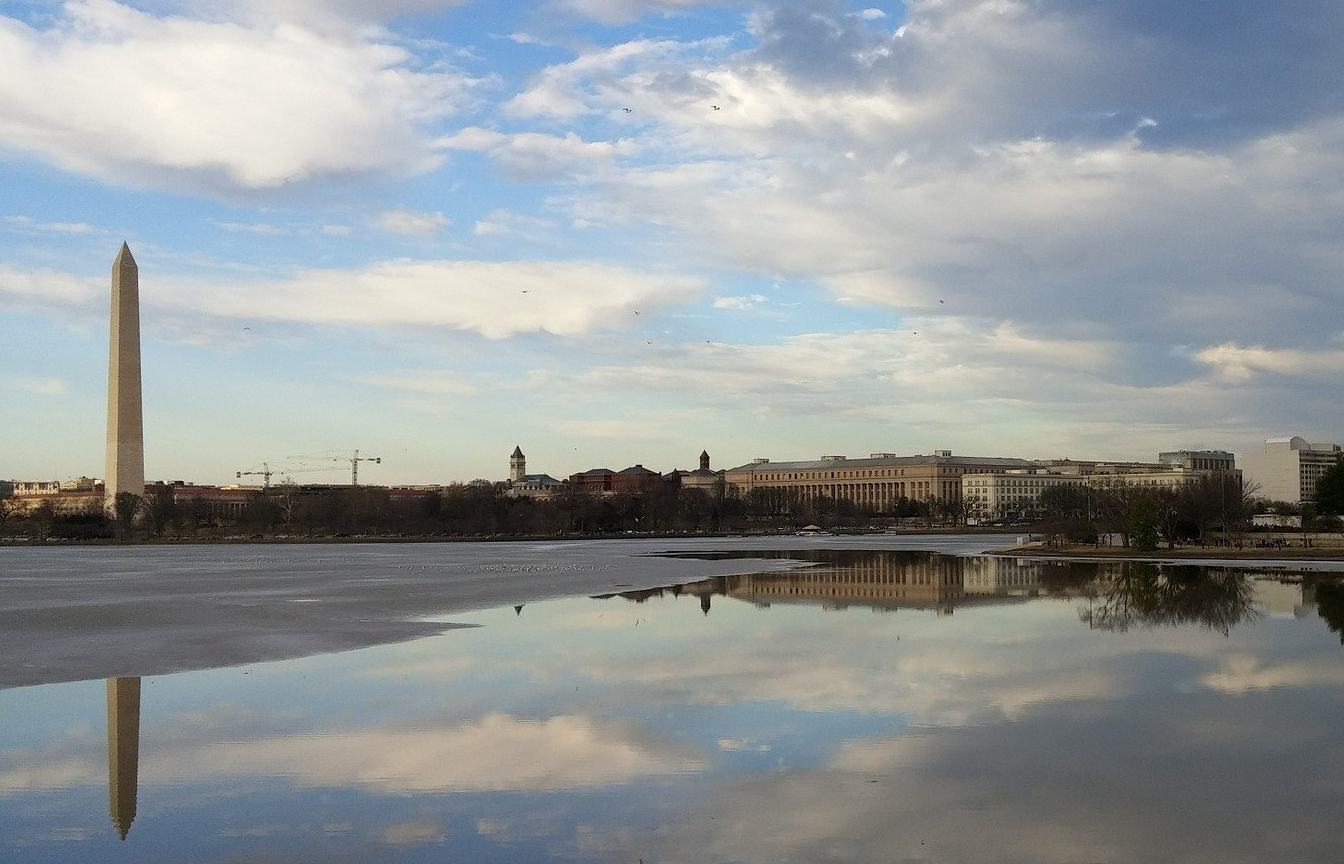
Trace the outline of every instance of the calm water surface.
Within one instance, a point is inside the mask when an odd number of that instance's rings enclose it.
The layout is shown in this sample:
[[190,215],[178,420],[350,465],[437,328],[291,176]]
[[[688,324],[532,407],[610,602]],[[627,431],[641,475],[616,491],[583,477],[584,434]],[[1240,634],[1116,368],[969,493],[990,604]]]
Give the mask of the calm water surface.
[[562,600],[450,616],[467,627],[417,641],[291,661],[180,674],[0,690],[0,860],[11,862],[571,861],[590,862],[1334,862],[1344,857],[1344,646],[1344,592],[1333,577],[1147,565],[1030,563],[910,552],[811,552],[808,570],[721,578],[622,595]]

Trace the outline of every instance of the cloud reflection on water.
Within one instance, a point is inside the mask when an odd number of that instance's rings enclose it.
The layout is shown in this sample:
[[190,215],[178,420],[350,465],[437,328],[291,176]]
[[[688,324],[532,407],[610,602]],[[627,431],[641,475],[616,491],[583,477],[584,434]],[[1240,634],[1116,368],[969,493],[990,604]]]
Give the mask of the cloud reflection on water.
[[[1162,590],[1144,596],[1156,614],[1132,619],[1127,632],[1089,629],[1082,612],[1124,583],[1106,568],[1005,570],[998,588],[984,565],[863,557],[854,566],[714,583],[709,615],[694,583],[659,592],[533,604],[463,616],[479,626],[412,643],[271,665],[149,679],[140,757],[141,815],[129,840],[182,823],[225,822],[214,834],[245,844],[248,829],[267,824],[266,841],[305,850],[284,860],[318,860],[327,833],[286,824],[264,804],[280,794],[308,825],[342,824],[341,840],[378,858],[441,845],[482,861],[487,852],[531,860],[712,861],[930,860],[972,862],[1330,860],[1334,803],[1344,798],[1344,743],[1335,721],[1344,705],[1339,646],[1309,609],[1311,590],[1275,588],[1272,602],[1295,613],[1277,618],[1208,616],[1227,627],[1193,626],[1191,597],[1260,598],[1251,584],[1199,586],[1187,570],[1141,574],[1144,580],[1184,580],[1176,618],[1161,609]],[[24,724],[51,724],[35,745],[0,751],[0,797],[18,803],[106,782],[98,735],[75,719],[24,717]],[[902,586],[888,579],[935,572],[939,582]]]

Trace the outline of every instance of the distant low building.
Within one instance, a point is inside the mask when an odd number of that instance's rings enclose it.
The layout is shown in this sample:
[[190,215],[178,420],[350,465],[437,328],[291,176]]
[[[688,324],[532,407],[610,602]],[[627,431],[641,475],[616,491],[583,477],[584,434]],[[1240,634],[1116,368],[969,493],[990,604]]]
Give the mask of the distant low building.
[[263,493],[258,488],[237,486],[225,487],[198,485],[183,481],[176,481],[169,483],[153,483],[146,487],[146,494],[154,494],[155,487],[166,487],[172,490],[174,504],[201,519],[212,519],[235,521],[243,517],[249,505]]
[[13,494],[25,496],[36,495],[56,495],[63,492],[70,493],[84,493],[91,492],[102,485],[98,479],[81,476],[70,480],[62,481],[13,481]]
[[664,475],[646,468],[641,463],[619,471],[613,471],[608,468],[596,468],[570,475],[569,482],[574,491],[592,494],[640,494],[654,491],[678,483],[681,478],[675,473]]
[[1254,485],[1255,495],[1262,499],[1295,503],[1314,501],[1316,482],[1322,474],[1344,456],[1344,449],[1339,444],[1311,443],[1298,436],[1268,439],[1261,450],[1242,454],[1241,462],[1246,482]]
[[824,496],[834,500],[845,500],[880,511],[895,505],[902,499],[928,502],[936,499],[954,501],[962,496],[962,476],[969,473],[996,473],[1033,467],[1033,463],[1022,458],[954,456],[950,450],[937,450],[931,455],[900,456],[890,453],[875,453],[867,458],[850,459],[844,456],[824,456],[815,461],[775,462],[762,458],[726,471],[724,477],[728,493],[745,498],[755,490],[778,490],[804,501]]
[[1300,529],[1302,525],[1302,517],[1298,514],[1266,513],[1252,515],[1252,527],[1288,529]]

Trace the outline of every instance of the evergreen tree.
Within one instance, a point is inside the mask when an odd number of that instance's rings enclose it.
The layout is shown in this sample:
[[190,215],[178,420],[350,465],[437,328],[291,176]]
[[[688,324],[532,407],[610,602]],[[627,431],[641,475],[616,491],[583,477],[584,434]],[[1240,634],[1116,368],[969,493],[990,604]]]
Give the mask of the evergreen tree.
[[1315,491],[1315,501],[1317,513],[1325,515],[1344,515],[1344,457],[1339,457],[1333,466],[1327,469],[1317,480]]

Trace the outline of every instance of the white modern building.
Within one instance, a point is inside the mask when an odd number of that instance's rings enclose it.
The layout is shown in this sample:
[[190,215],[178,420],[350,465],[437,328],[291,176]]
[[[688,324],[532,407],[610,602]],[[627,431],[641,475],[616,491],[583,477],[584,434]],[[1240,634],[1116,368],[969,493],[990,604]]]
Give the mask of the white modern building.
[[1268,500],[1294,503],[1307,502],[1314,500],[1316,482],[1323,472],[1344,455],[1344,448],[1339,444],[1311,443],[1298,436],[1268,439],[1261,450],[1243,454],[1240,458],[1245,481],[1256,485],[1256,497]]

